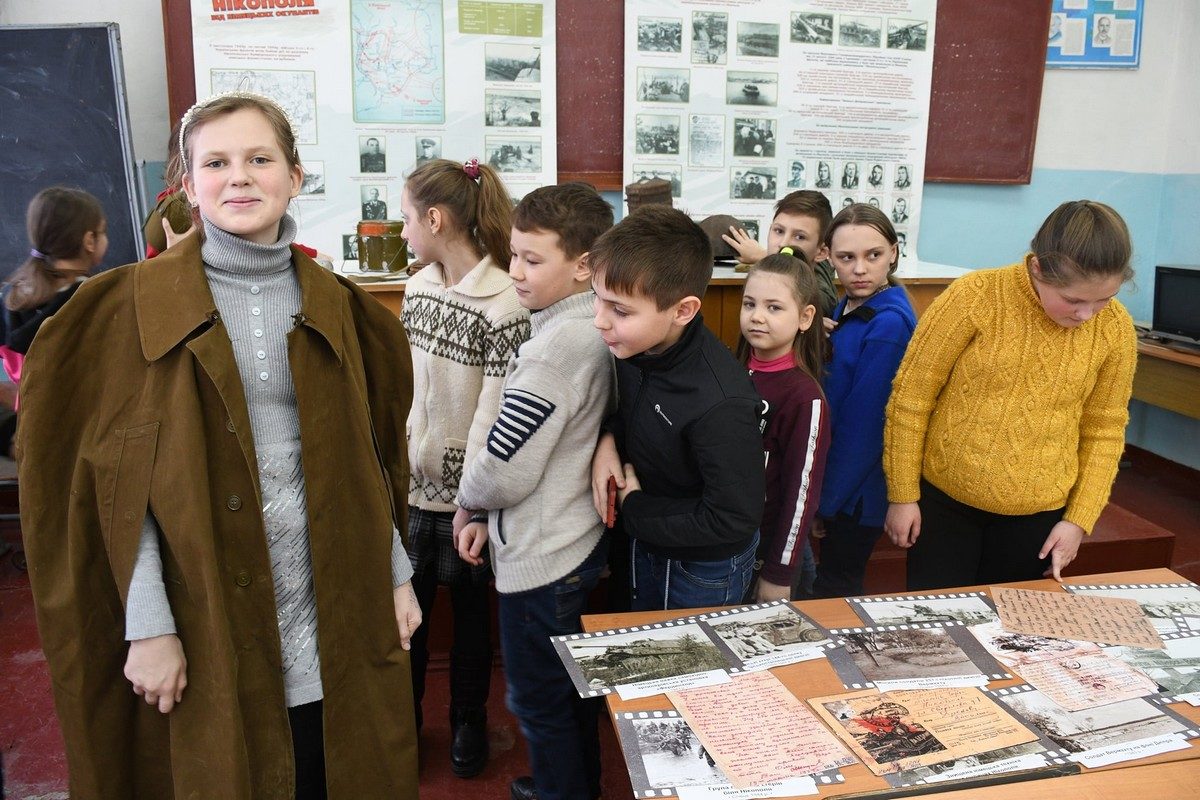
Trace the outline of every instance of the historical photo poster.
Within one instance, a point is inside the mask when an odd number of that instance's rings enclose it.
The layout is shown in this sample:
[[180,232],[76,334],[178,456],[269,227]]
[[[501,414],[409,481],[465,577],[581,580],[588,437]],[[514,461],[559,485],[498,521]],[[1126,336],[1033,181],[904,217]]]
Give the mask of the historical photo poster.
[[891,625],[939,622],[956,622],[969,626],[977,625],[998,620],[995,610],[985,592],[961,592],[963,593],[919,594],[878,597],[857,597],[845,598],[857,614],[867,625]]
[[727,648],[734,667],[730,672],[750,672],[823,657],[826,650],[835,646],[826,630],[797,610],[786,600],[751,606],[735,607],[699,616],[698,621],[716,633],[719,642]]
[[265,94],[281,104],[297,132],[299,156],[307,174],[302,192],[290,209],[298,224],[298,240],[327,254],[347,272],[357,271],[356,247],[350,247],[360,220],[398,220],[405,177],[419,164],[442,157],[462,162],[474,157],[497,168],[514,199],[557,179],[555,0],[510,3],[469,0],[348,0],[310,3],[307,7],[216,13],[208,0],[191,0],[197,98],[238,90]]
[[1143,9],[1146,0],[1052,0],[1046,62],[1047,67],[1086,68],[1135,68],[1139,67]]
[[986,685],[989,681],[1012,677],[979,644],[962,625],[955,623],[927,623],[918,625],[895,625],[830,630],[835,642],[843,646],[830,651],[827,656],[846,688],[876,687],[880,691],[903,689],[927,689]]
[[835,212],[854,201],[874,205],[887,214],[905,245],[901,258],[915,259],[921,206],[937,0],[893,0],[885,4],[865,5],[859,0],[744,0],[701,4],[687,0],[627,0],[625,11],[625,183],[648,180],[658,162],[681,173],[675,204],[697,219],[720,213],[743,219],[764,237],[776,202],[792,191],[813,190],[825,193]]

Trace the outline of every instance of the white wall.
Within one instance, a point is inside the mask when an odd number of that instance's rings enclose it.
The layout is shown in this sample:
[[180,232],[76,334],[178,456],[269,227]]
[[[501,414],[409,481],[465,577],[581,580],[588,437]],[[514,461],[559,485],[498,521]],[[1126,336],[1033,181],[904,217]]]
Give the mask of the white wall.
[[[1046,69],[1035,153],[1035,168],[1158,173],[1200,173],[1200,151],[1195,137],[1200,134],[1200,74],[1196,63],[1200,53],[1200,4],[1192,0],[1155,0],[1146,4],[1140,67],[1135,70],[1094,70]],[[1186,135],[1191,133],[1191,145],[1184,145]]]
[[164,41],[160,0],[0,0],[0,25],[28,24],[119,23],[135,160],[165,161],[169,132]]

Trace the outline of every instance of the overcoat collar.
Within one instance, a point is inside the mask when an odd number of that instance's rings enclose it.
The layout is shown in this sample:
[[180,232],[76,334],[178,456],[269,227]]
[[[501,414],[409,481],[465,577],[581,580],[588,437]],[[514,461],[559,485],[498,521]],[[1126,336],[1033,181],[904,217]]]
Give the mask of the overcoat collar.
[[[153,260],[144,261],[134,266],[134,302],[143,356],[150,362],[160,359],[201,326],[218,320],[217,309],[205,276],[198,237],[193,235]],[[292,252],[301,294],[300,312],[294,317],[297,327],[304,325],[320,333],[341,363],[344,352],[343,331],[337,291],[317,291],[324,283],[336,284],[336,279],[293,244]]]

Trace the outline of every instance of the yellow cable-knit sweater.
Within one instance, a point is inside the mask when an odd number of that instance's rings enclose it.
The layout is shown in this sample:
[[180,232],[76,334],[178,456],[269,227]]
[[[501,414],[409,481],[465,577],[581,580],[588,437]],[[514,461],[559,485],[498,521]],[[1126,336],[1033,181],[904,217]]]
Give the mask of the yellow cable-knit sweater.
[[1042,308],[1024,262],[1003,268],[978,271],[957,279],[931,305],[922,316],[896,376],[886,414],[884,462],[890,502],[916,502],[921,477],[960,502],[995,514],[1022,515],[1066,507],[1064,518],[1090,532],[1107,500],[1122,451],[1136,359],[1136,338],[1129,312],[1115,299],[1089,321],[1073,329],[1053,323]]

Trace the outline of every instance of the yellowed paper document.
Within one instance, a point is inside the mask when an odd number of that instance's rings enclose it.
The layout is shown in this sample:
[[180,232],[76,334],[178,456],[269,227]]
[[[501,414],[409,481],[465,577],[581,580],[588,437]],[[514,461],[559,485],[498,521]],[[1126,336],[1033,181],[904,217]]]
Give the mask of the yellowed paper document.
[[668,698],[684,717],[722,771],[736,789],[798,776],[810,775],[854,763],[856,759],[771,672],[757,672],[734,678],[730,683],[669,693]]
[[1003,628],[1008,631],[1067,639],[1159,649],[1164,647],[1161,637],[1147,619],[1138,603],[1129,599],[997,587],[992,587],[990,591],[997,608]]
[[873,773],[880,775],[937,763],[1033,741],[1038,737],[976,687],[927,690],[899,690],[881,693],[870,690],[810,699],[810,703],[825,722],[845,741]]

